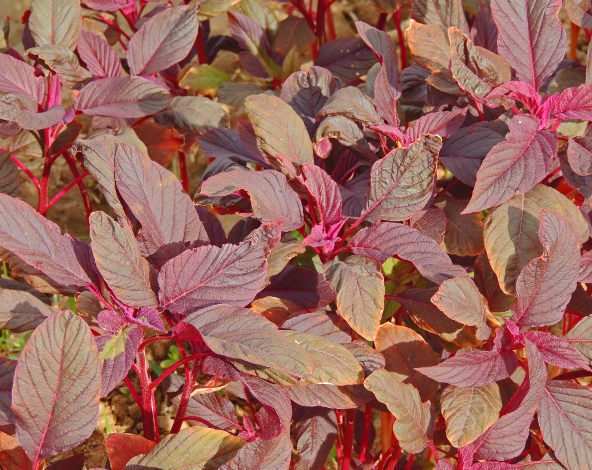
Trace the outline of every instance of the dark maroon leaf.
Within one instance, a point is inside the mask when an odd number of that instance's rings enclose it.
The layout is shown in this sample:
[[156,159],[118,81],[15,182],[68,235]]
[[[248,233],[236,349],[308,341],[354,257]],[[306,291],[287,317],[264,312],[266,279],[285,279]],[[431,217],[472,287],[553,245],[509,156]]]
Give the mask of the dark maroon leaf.
[[82,319],[69,312],[56,312],[34,331],[21,354],[15,371],[12,398],[12,409],[15,415],[18,439],[29,457],[33,459],[41,459],[68,450],[88,438],[96,427],[99,411],[100,363],[97,348],[90,329]]
[[226,244],[220,247],[212,246],[205,246],[185,251],[163,265],[158,277],[160,303],[162,307],[185,315],[204,307],[220,303],[226,303],[242,307],[250,303],[262,287],[265,277],[267,264],[266,258],[270,251],[279,242],[281,222],[264,225],[253,233],[249,239],[238,245]]
[[250,152],[246,145],[242,142],[238,132],[230,129],[222,128],[215,128],[209,130],[196,138],[204,155],[210,158],[229,157],[236,158],[242,161],[253,161],[265,167],[269,165],[268,161],[257,148],[255,153]]
[[47,467],[47,470],[83,470],[84,466],[85,457],[83,453],[78,453],[74,455],[66,458],[65,458],[53,463]]
[[18,361],[2,357],[0,357],[0,425],[12,424],[14,421],[14,416],[11,409],[13,381],[14,371]]
[[304,222],[301,203],[296,192],[290,187],[286,178],[282,173],[274,170],[253,171],[245,170],[234,170],[221,173],[209,178],[202,183],[201,191],[203,195],[216,197],[229,195],[241,189],[246,190],[250,197],[254,216],[263,222],[283,221],[283,229],[288,231],[300,228]]
[[[186,415],[200,418],[200,421],[193,421],[230,432],[235,429],[241,429],[234,405],[230,400],[219,395],[215,392],[198,394],[190,398],[187,407]],[[173,401],[179,403],[176,397]]]
[[364,42],[359,38],[345,38],[324,43],[319,50],[315,65],[323,67],[327,69],[345,83],[350,83],[358,79],[368,71],[375,61],[375,56],[366,46]]
[[453,111],[437,111],[427,114],[412,122],[409,126],[405,133],[405,143],[411,143],[421,138],[421,134],[435,134],[441,137],[446,137],[456,132],[462,125],[465,119],[466,113],[466,108]]
[[103,37],[87,31],[82,31],[77,44],[77,51],[81,58],[85,63],[89,71],[96,77],[102,78],[107,77],[117,77],[121,75],[121,63],[119,58],[109,44]]
[[516,282],[516,289],[518,301],[514,309],[514,318],[520,326],[539,326],[552,325],[560,320],[575,288],[578,280],[579,264],[568,261],[578,259],[580,250],[578,236],[568,220],[555,212],[542,211],[538,234],[544,253],[539,257],[532,260],[523,268]]
[[32,294],[24,290],[0,289],[0,328],[15,332],[23,332],[35,329],[40,324],[49,316],[57,310],[47,304]]
[[586,136],[580,137],[570,138],[567,150],[567,159],[572,170],[579,175],[584,176],[592,175],[592,137]]
[[569,87],[557,95],[553,95],[553,117],[563,120],[575,119],[588,120],[592,120],[592,85],[584,85],[578,88]]
[[566,50],[566,35],[558,16],[558,12],[561,7],[561,0],[492,0],[491,5],[492,14],[498,29],[498,52],[515,69],[518,79],[532,84],[537,91],[543,82],[553,73],[563,58]]
[[495,145],[486,156],[477,174],[475,186],[471,199],[464,212],[467,213],[485,209],[504,203],[517,194],[523,194],[530,190],[548,174],[554,167],[554,159],[557,153],[558,143],[556,134],[546,129],[539,130],[539,120],[533,116],[520,114],[513,117],[509,124],[510,134],[506,140]]
[[298,460],[295,466],[295,470],[321,470],[324,466],[328,455],[332,447],[337,436],[337,421],[334,411],[320,408],[308,408],[303,410],[298,415],[293,428],[294,437],[296,442],[296,450],[298,454]]
[[497,41],[498,31],[492,16],[490,6],[484,2],[480,2],[479,8],[475,16],[471,25],[471,38],[476,45],[497,53]]
[[342,219],[342,197],[339,188],[333,179],[322,169],[316,165],[308,164],[303,164],[302,169],[303,183],[314,200],[318,211],[321,218],[321,222],[327,226],[340,223]]
[[201,244],[209,242],[207,234],[188,195],[183,192],[181,184],[175,175],[141,153],[137,148],[126,145],[119,145],[115,153],[115,182],[119,193],[129,209],[142,228],[139,239],[143,254],[158,266],[162,266],[166,261],[181,253],[184,249],[197,243]]
[[431,238],[406,225],[394,223],[380,223],[361,230],[351,238],[349,245],[354,253],[369,256],[381,264],[392,256],[411,262],[422,275],[433,282],[438,283],[456,276],[466,275],[466,273],[460,266],[454,265],[450,259],[437,243]]

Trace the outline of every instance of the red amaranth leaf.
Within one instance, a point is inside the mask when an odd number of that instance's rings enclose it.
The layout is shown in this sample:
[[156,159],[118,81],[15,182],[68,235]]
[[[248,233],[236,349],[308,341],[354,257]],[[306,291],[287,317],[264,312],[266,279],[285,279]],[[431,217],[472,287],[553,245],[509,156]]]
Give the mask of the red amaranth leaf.
[[31,66],[22,61],[15,58],[10,55],[2,53],[0,56],[0,91],[7,93],[23,93],[29,95],[39,104],[43,101],[46,91],[46,84],[44,78],[35,76],[35,69]]
[[120,59],[110,45],[103,37],[87,31],[82,31],[77,44],[77,50],[81,58],[86,65],[88,70],[96,77],[100,78],[109,77],[117,77],[121,75],[122,68]]
[[524,333],[524,337],[533,343],[541,354],[544,361],[555,366],[566,369],[581,368],[589,370],[588,364],[585,358],[565,339],[543,331],[528,331]]
[[33,0],[31,7],[31,13],[28,24],[30,29],[31,35],[38,47],[47,44],[60,45],[72,50],[75,48],[80,32],[82,25],[82,12],[79,0]]
[[0,357],[0,425],[5,425],[14,423],[14,416],[11,409],[13,381],[14,371],[18,361],[3,357]]
[[97,348],[90,329],[82,319],[69,312],[61,311],[54,314],[35,330],[20,355],[15,372],[12,397],[12,407],[16,420],[17,437],[30,458],[37,460],[65,451],[79,444],[91,435],[97,424],[99,410],[100,364]]
[[563,120],[579,119],[580,120],[592,120],[592,85],[584,85],[580,87],[570,87],[562,91],[560,94],[552,96],[553,104],[553,117]]
[[131,458],[141,454],[145,454],[149,452],[153,449],[156,443],[147,439],[140,435],[125,433],[109,434],[105,440],[105,446],[112,470],[123,470]]

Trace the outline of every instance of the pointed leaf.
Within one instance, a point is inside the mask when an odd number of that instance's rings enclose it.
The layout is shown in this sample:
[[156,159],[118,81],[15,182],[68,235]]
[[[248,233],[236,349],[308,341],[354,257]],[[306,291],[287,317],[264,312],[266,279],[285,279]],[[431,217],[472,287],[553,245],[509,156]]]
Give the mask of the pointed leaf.
[[302,167],[303,183],[316,203],[316,207],[323,223],[328,226],[340,223],[342,219],[342,198],[338,186],[332,178],[322,169],[315,165],[305,163]]
[[274,170],[253,171],[245,170],[234,170],[221,173],[207,179],[202,185],[201,190],[203,195],[214,197],[229,195],[240,189],[246,190],[250,197],[254,216],[263,222],[283,221],[283,229],[288,231],[300,228],[304,222],[301,203],[296,192],[290,187],[286,178],[282,173]]
[[247,98],[245,102],[245,110],[253,126],[259,148],[272,159],[279,155],[284,156],[296,164],[313,163],[313,151],[307,129],[303,121],[290,106],[277,97],[265,94],[259,94]]
[[592,460],[592,434],[589,423],[592,418],[592,410],[589,405],[592,399],[592,390],[588,387],[573,382],[552,380],[546,385],[537,413],[539,423],[544,441],[554,451],[557,458],[567,469],[573,470],[586,468]]
[[568,340],[556,336],[550,333],[542,331],[528,331],[524,333],[524,337],[533,343],[541,354],[544,361],[555,366],[568,369],[578,368],[589,369],[586,359],[572,346]]
[[123,470],[130,459],[138,455],[147,453],[155,447],[156,443],[147,439],[140,435],[125,433],[114,433],[107,436],[105,440],[105,446],[112,470]]
[[42,459],[74,447],[90,436],[97,424],[99,410],[100,364],[96,345],[90,330],[84,321],[70,312],[56,312],[34,331],[21,354],[15,371],[12,398],[12,409],[16,418],[17,438],[31,459]]
[[557,213],[549,211],[542,211],[538,234],[544,253],[539,257],[532,260],[523,268],[516,282],[517,304],[514,308],[514,318],[520,326],[541,326],[552,325],[561,319],[572,294],[576,287],[579,273],[579,265],[569,261],[579,258],[580,247],[577,234],[572,227],[567,219]]
[[359,38],[344,38],[326,42],[320,47],[318,55],[315,61],[315,65],[323,67],[327,69],[335,76],[347,84],[356,80],[365,75],[371,66],[376,62],[374,54],[367,48],[365,43]]
[[337,294],[336,305],[339,313],[356,332],[366,339],[372,341],[376,338],[384,306],[384,296],[385,292],[384,279],[379,266],[374,260],[358,255],[354,255],[342,261],[336,259],[324,265],[323,269],[326,278],[333,286]]
[[299,459],[296,463],[295,470],[320,470],[324,467],[325,463],[337,436],[337,421],[334,411],[320,408],[312,408],[310,409],[305,409],[299,416],[293,427],[295,441]]
[[105,116],[117,118],[136,118],[154,114],[166,107],[170,100],[169,91],[142,77],[108,77],[96,80],[83,87],[74,102],[75,109],[89,115],[98,116]]
[[117,77],[121,75],[122,69],[120,59],[110,45],[103,37],[87,31],[82,31],[77,44],[77,50],[79,55],[86,65],[87,69],[96,77],[102,78],[107,77]]
[[209,241],[206,231],[189,196],[183,192],[181,184],[175,175],[141,153],[137,148],[126,145],[118,145],[115,154],[115,182],[119,193],[142,228],[140,239],[144,255],[157,266],[161,266],[168,260],[181,253],[184,249],[197,243],[203,244]]
[[381,369],[374,372],[366,379],[364,384],[366,388],[375,394],[377,399],[386,405],[396,419],[393,430],[402,449],[410,453],[418,453],[427,447],[430,441],[428,436],[431,432],[431,423],[432,419],[430,408],[427,404],[422,402],[418,392],[412,385],[402,383],[397,380],[396,374]]
[[516,71],[518,78],[523,81],[530,83],[538,90],[543,82],[555,71],[559,63],[563,60],[566,48],[566,35],[558,16],[558,12],[561,7],[561,0],[492,0],[491,5],[492,14],[498,29],[498,52]]
[[421,23],[428,24],[440,24],[448,28],[454,26],[465,32],[468,32],[468,26],[463,9],[462,1],[458,0],[417,0],[412,3],[411,15],[413,19]]
[[506,140],[495,145],[486,156],[478,172],[474,190],[471,199],[464,212],[469,213],[489,208],[504,203],[517,194],[523,194],[530,190],[546,176],[554,167],[553,160],[557,154],[558,142],[556,134],[546,129],[539,130],[539,120],[533,116],[520,114],[513,117],[509,124],[510,134]]
[[200,308],[220,303],[226,303],[242,307],[250,303],[262,287],[265,277],[267,264],[266,258],[272,248],[279,242],[280,224],[265,224],[253,234],[251,238],[238,245],[225,244],[220,247],[212,246],[205,246],[185,251],[163,265],[158,277],[160,306],[185,315]]
[[10,55],[2,53],[0,56],[0,91],[7,93],[23,93],[29,95],[39,104],[43,101],[46,91],[46,86],[44,78],[35,76],[35,69],[31,66],[22,61],[15,58]]
[[393,256],[412,263],[422,275],[433,282],[438,283],[457,276],[466,275],[466,273],[460,266],[454,265],[450,259],[433,239],[406,225],[394,223],[379,223],[359,231],[348,241],[353,253],[371,257],[381,264]]
[[30,293],[22,290],[0,289],[0,328],[19,333],[35,329],[40,324],[49,316],[57,310]]
[[498,384],[493,383],[480,387],[460,387],[450,386],[443,390],[441,401],[442,413],[446,421],[446,436],[453,446],[459,448],[469,444],[479,437],[488,428],[498,420],[502,405],[502,401]]
[[563,120],[577,119],[584,120],[588,120],[592,119],[592,85],[586,85],[579,87],[571,87],[567,88],[557,95],[553,95],[553,117]]
[[127,58],[132,75],[146,75],[166,69],[184,59],[190,51],[196,39],[199,25],[196,14],[197,8],[193,5],[166,8],[148,19],[130,39],[127,52]]
[[[234,429],[240,429],[239,420],[236,413],[234,404],[228,399],[221,396],[218,393],[214,392],[212,393],[198,394],[190,398],[187,407],[187,415],[198,417],[207,422],[209,427],[213,427],[230,432]],[[175,399],[172,400],[175,404]]]
[[82,24],[82,13],[79,0],[33,0],[31,7],[31,14],[29,18],[29,27],[33,38],[37,46],[41,46],[47,44],[52,44],[64,46],[71,50],[75,48],[80,32]]

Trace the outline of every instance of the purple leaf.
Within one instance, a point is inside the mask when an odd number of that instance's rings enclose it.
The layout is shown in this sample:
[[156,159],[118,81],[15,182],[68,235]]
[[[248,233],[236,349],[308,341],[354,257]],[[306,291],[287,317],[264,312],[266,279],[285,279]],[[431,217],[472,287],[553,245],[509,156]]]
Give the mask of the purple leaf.
[[592,85],[584,85],[578,88],[572,87],[567,88],[557,95],[552,95],[553,109],[553,117],[562,120],[569,120],[573,119],[586,120],[592,120]]
[[461,0],[415,0],[412,5],[411,12],[411,17],[416,21],[426,24],[439,24],[445,26],[446,28],[454,26],[465,32],[468,32],[468,25],[465,17]]
[[208,242],[207,234],[188,195],[184,193],[181,184],[175,175],[141,153],[137,148],[126,145],[118,145],[115,154],[115,182],[119,193],[142,228],[139,239],[143,252],[156,266],[161,266],[168,260],[181,253],[184,249],[197,243],[203,244]]
[[322,169],[315,165],[305,163],[302,167],[302,176],[301,180],[316,204],[316,209],[318,210],[322,223],[327,226],[340,223],[342,220],[342,197],[339,188],[333,179]]
[[[212,393],[198,394],[191,397],[188,402],[186,415],[191,416],[195,416],[202,419],[202,423],[206,424],[210,427],[214,427],[229,432],[235,429],[241,429],[234,405],[230,400],[219,395],[215,392]],[[175,397],[172,402],[178,404],[179,399]],[[189,422],[201,422],[191,420]]]
[[579,269],[579,263],[574,263],[579,257],[580,250],[578,236],[566,218],[554,212],[548,211],[542,211],[538,234],[544,253],[539,257],[532,260],[523,268],[517,280],[516,287],[518,301],[514,309],[514,319],[521,326],[526,327],[551,325],[557,322],[562,318],[566,307],[577,284]]
[[567,15],[572,22],[581,27],[587,29],[592,29],[592,16],[591,5],[588,0],[566,0],[564,3]]
[[449,257],[433,239],[422,234],[416,230],[406,225],[394,223],[380,223],[361,230],[350,239],[349,245],[354,253],[369,256],[381,264],[392,256],[412,263],[422,275],[433,282],[438,283],[457,276],[466,275],[465,271],[459,266],[453,264]]
[[85,63],[88,69],[94,76],[99,78],[110,77],[117,77],[121,75],[122,68],[120,60],[115,52],[103,37],[87,31],[82,31],[77,44],[77,51],[81,58]]
[[41,77],[35,76],[35,69],[31,66],[22,61],[15,58],[10,55],[2,53],[0,56],[0,91],[7,93],[23,93],[28,95],[34,99],[39,105],[43,101],[46,91],[46,87],[45,80]]
[[37,103],[30,96],[22,94],[6,94],[0,98],[0,120],[4,120],[17,123],[22,128],[28,130],[35,130],[44,129],[61,122],[65,115],[65,111],[60,105],[52,106],[49,110],[41,112],[37,112]]
[[525,379],[527,386],[527,391],[518,407],[512,411],[504,415],[494,424],[476,441],[472,445],[478,459],[508,460],[518,456],[522,451],[529,435],[529,431],[532,420],[543,395],[547,381],[547,372],[545,364],[539,352],[533,344],[527,341],[526,347],[528,362],[528,374]]
[[431,197],[434,185],[438,154],[442,141],[440,137],[432,135],[424,135],[410,147],[403,149],[395,149],[386,156],[372,164],[370,190],[366,208],[361,216],[371,221],[385,220],[390,221],[399,221],[406,220],[415,212],[423,208]]
[[337,422],[335,411],[319,408],[306,408],[300,412],[294,422],[293,429],[294,437],[299,458],[295,466],[295,470],[321,470],[324,466],[335,440],[337,437]]
[[0,289],[0,328],[19,333],[35,329],[40,324],[49,316],[57,310],[34,295],[24,290]]
[[506,140],[495,145],[486,156],[478,172],[474,189],[471,199],[463,213],[469,213],[489,208],[504,203],[517,194],[523,194],[530,190],[548,174],[554,167],[554,159],[557,153],[558,141],[555,133],[545,129],[539,130],[539,120],[533,116],[520,114],[513,117],[509,124],[510,134]]
[[566,34],[558,17],[558,13],[561,6],[561,0],[492,0],[491,5],[492,14],[498,29],[498,52],[516,71],[517,76],[520,80],[532,84],[537,91],[542,84],[555,70],[564,57],[566,46]]
[[[369,126],[380,124],[381,120],[374,106],[368,97],[361,92],[358,88],[351,86],[336,91],[325,104],[319,114],[321,116],[342,116],[363,124]],[[319,132],[317,129],[317,136]]]
[[18,361],[2,357],[0,357],[0,425],[4,426],[5,425],[14,423],[14,416],[11,409],[13,381],[14,372]]
[[179,131],[202,132],[208,129],[219,127],[226,125],[227,115],[224,109],[216,102],[208,98],[201,96],[175,96],[171,101],[165,110],[159,112],[155,117],[156,123],[169,127],[176,127]]
[[82,3],[91,9],[101,11],[112,12],[116,11],[120,9],[124,9],[130,6],[130,4],[133,4],[133,0],[82,0]]
[[484,2],[480,2],[479,8],[475,16],[471,25],[471,38],[476,45],[497,53],[497,43],[498,31],[492,16],[490,6]]
[[416,368],[420,372],[434,380],[461,387],[477,387],[489,384],[509,377],[516,368],[517,360],[513,350],[503,350],[503,332],[496,335],[494,347],[488,351],[462,349],[452,357],[435,366]]
[[535,345],[542,356],[544,361],[558,367],[567,369],[580,368],[590,370],[587,361],[566,339],[558,337],[550,333],[542,331],[528,331],[524,333],[524,337]]
[[592,175],[592,136],[584,136],[580,137],[570,138],[567,150],[567,159],[572,170],[579,175],[584,176]]
[[127,58],[132,75],[148,75],[168,68],[184,59],[190,51],[196,39],[199,26],[196,13],[198,9],[193,5],[167,8],[151,17],[146,21],[130,39],[127,52]]
[[81,288],[92,282],[84,267],[86,259],[90,259],[90,247],[68,235],[62,235],[59,227],[54,223],[39,214],[30,206],[24,202],[0,193],[0,246],[12,252],[28,265],[33,266],[59,285],[73,286]]
[[97,348],[90,329],[82,319],[69,312],[56,312],[34,331],[20,355],[15,371],[12,395],[12,409],[15,415],[17,436],[27,455],[37,461],[74,447],[90,436],[97,424],[99,410],[100,364]]
[[253,171],[245,170],[234,170],[221,173],[209,178],[202,183],[201,191],[204,196],[216,197],[229,195],[240,189],[246,190],[250,197],[254,216],[263,222],[283,221],[283,229],[288,231],[300,228],[304,224],[302,205],[296,192],[290,187],[286,178],[282,173],[274,170]]
[[167,106],[170,101],[170,95],[168,91],[149,80],[141,77],[108,77],[93,81],[82,88],[74,103],[75,109],[89,115],[98,116],[105,116],[117,118],[136,118],[154,114]]
[[465,119],[466,113],[466,109],[459,109],[452,111],[437,111],[428,113],[411,123],[405,132],[405,143],[410,144],[421,138],[421,134],[434,134],[443,137],[447,137],[460,129]]
[[161,307],[186,315],[197,309],[220,303],[225,303],[242,307],[250,303],[262,287],[265,277],[267,264],[266,258],[271,250],[279,241],[281,223],[265,224],[253,233],[250,238],[238,245],[226,244],[220,247],[212,246],[205,246],[185,251],[163,265],[158,277],[158,282],[160,287],[159,296]]
[[572,382],[551,380],[547,383],[537,413],[539,423],[543,439],[548,446],[553,449],[557,458],[566,468],[575,470],[585,468],[592,460],[592,434],[589,423],[592,418],[592,410],[589,405],[592,398],[592,391],[589,387]]
[[76,47],[82,24],[82,13],[79,0],[33,0],[31,7],[31,13],[28,24],[30,29],[31,34],[37,46],[49,44],[60,45],[72,50]]
[[354,81],[367,73],[368,69],[375,63],[375,55],[367,48],[365,43],[359,38],[344,38],[324,43],[320,48],[318,56],[315,61],[315,65],[323,67],[327,69],[346,84]]

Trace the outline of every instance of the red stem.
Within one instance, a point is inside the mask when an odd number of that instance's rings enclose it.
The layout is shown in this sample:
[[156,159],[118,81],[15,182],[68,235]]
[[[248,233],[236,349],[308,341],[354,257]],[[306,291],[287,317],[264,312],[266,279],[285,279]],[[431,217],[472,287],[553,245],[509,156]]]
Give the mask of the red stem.
[[406,467],[405,465],[405,470],[411,470],[412,468],[415,456],[415,454],[411,454],[408,459],[407,462]]
[[168,368],[150,384],[150,389],[155,389],[164,379],[178,368],[183,365],[187,363],[204,357],[208,355],[207,353],[197,353],[184,358],[180,360]]
[[202,31],[201,25],[200,25],[195,43],[197,51],[198,58],[199,64],[208,64],[208,56],[203,36]]
[[376,26],[376,28],[382,31],[384,31],[388,20],[388,13],[382,11],[379,15]]
[[40,185],[39,181],[36,177],[17,157],[10,153],[10,157],[13,162],[19,169],[25,173],[37,188],[39,191]]
[[185,153],[182,151],[178,151],[177,157],[178,157],[179,168],[180,178],[182,185],[183,189],[189,194],[189,178]]
[[82,180],[89,175],[88,171],[83,172],[85,173],[80,174],[77,178],[72,181],[51,199],[48,204],[48,209],[50,208],[57,202],[72,188],[77,185]]
[[122,35],[129,41],[130,37],[125,31],[120,28],[118,24],[108,19],[104,18],[101,16],[96,16],[94,18],[103,23],[111,27],[117,31]]
[[399,44],[401,59],[401,69],[405,69],[408,63],[407,56],[405,40],[404,35],[401,24],[402,14],[402,8],[400,8],[394,12],[393,17],[395,24],[397,32]]
[[343,445],[343,449],[344,453],[343,457],[341,470],[348,470],[350,469],[352,453],[354,432],[355,414],[355,410],[347,410],[345,413],[345,432]]
[[370,437],[370,432],[372,424],[372,407],[367,404],[365,408],[364,419],[364,424],[362,438],[360,446],[359,459],[362,464],[367,460],[367,456],[368,448]]
[[333,2],[329,2],[326,13],[327,22],[329,37],[330,40],[335,40],[336,38],[336,34],[333,15],[330,5]]
[[141,407],[143,422],[143,426],[144,436],[148,439],[158,442],[159,440],[159,433],[153,389],[151,386],[151,380],[148,371],[146,357],[144,351],[138,351],[138,367],[135,369],[139,380],[141,396]]
[[186,412],[188,404],[195,380],[195,373],[194,369],[195,365],[185,367],[185,382],[182,394],[180,400],[175,419],[170,432],[173,434],[178,433],[180,429],[183,422],[183,418]]
[[92,207],[88,193],[87,189],[83,182],[76,164],[76,161],[69,152],[65,152],[64,155],[66,161],[74,178],[79,189],[80,194],[82,199],[86,214],[87,218],[89,217],[92,211]]
[[124,379],[124,381],[133,398],[137,405],[141,408],[141,398],[139,394],[137,392],[131,380],[127,375]]
[[43,136],[44,144],[43,142],[44,164],[39,189],[39,195],[37,211],[44,216],[48,208],[48,201],[49,181],[51,170],[50,151],[49,130],[45,129],[43,132]]

